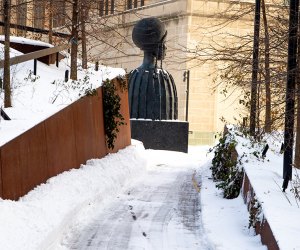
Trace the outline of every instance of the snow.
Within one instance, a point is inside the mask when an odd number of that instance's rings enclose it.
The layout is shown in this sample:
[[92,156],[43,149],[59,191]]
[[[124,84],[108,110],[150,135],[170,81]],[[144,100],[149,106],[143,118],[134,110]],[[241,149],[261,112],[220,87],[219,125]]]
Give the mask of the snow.
[[[20,37],[10,36],[10,42],[22,44],[25,44],[38,46],[53,47],[53,45],[48,43],[36,40],[28,39],[29,38]],[[0,41],[4,41],[5,40],[5,36],[4,35],[0,35]]]
[[[232,200],[223,200],[221,191],[216,188],[210,177],[210,163],[212,155],[207,153],[209,147],[189,147],[189,154],[165,151],[145,150],[141,143],[134,141],[133,145],[101,159],[92,159],[78,169],[73,169],[51,178],[45,183],[40,185],[17,201],[5,200],[0,200],[0,248],[8,250],[23,249],[54,249],[63,248],[64,239],[70,233],[69,229],[78,230],[82,228],[80,218],[84,221],[92,221],[95,211],[109,214],[109,209],[112,204],[134,185],[137,191],[146,181],[150,181],[154,187],[165,181],[164,176],[166,169],[164,165],[171,165],[174,171],[195,171],[199,177],[195,182],[195,188],[200,188],[201,212],[199,242],[206,243],[201,247],[195,245],[194,249],[234,250],[242,249],[261,250],[267,248],[260,243],[260,236],[255,236],[253,230],[248,228],[248,220],[249,216],[241,196]],[[82,90],[74,86],[74,82],[63,83],[65,69],[69,69],[70,58],[66,57],[60,64],[59,68],[38,62],[38,76],[34,77],[31,72],[33,63],[27,62],[11,67],[13,80],[13,107],[4,109],[12,119],[11,121],[0,120],[0,146],[81,97]],[[296,234],[300,231],[299,220],[299,209],[292,193],[288,188],[285,197],[280,188],[282,181],[282,156],[279,152],[280,143],[270,137],[269,142],[270,148],[265,159],[259,159],[250,153],[261,148],[252,147],[248,140],[240,139],[238,150],[240,154],[246,152],[249,156],[243,164],[253,186],[258,199],[262,205],[263,213],[270,225],[281,249],[285,250],[300,249],[300,241]],[[84,80],[88,75],[93,88],[101,85],[102,79],[111,78],[120,74],[124,74],[124,70],[103,67],[97,73],[90,66],[89,70],[79,69],[79,82],[83,84]],[[193,249],[190,244],[186,242],[175,233],[180,221],[170,220],[170,226],[175,228],[168,233],[169,239],[163,239],[170,244],[163,249],[176,249],[173,242],[178,242],[178,249]],[[156,249],[142,243],[141,238],[130,238],[133,249]],[[183,228],[178,228],[183,230],[182,235],[196,244],[198,240]],[[154,241],[157,245],[160,236],[158,233]],[[22,53],[12,50],[12,56]],[[154,170],[157,174],[155,178],[150,175]],[[176,199],[177,192],[171,193]],[[3,104],[3,92],[0,100]]]
[[[291,191],[291,186],[292,182],[290,182],[289,187],[284,194],[281,187],[283,182],[282,176],[283,168],[283,156],[280,152],[282,137],[279,133],[276,137],[273,134],[268,136],[265,143],[259,146],[252,146],[251,143],[243,138],[239,138],[238,151],[240,155],[244,152],[248,152],[247,162],[242,163],[250,180],[258,200],[262,205],[263,212],[264,216],[268,221],[278,245],[281,250],[300,249],[300,239],[294,236],[300,231],[299,220],[300,222],[300,215],[299,200],[297,201],[294,195]],[[251,152],[262,152],[263,148],[266,143],[270,146],[265,159],[255,157]],[[293,171],[294,175],[292,179],[296,180],[296,176],[297,171],[294,167]]]
[[[179,236],[183,237],[181,241],[176,233],[178,226],[177,220],[170,220],[170,229],[167,234],[172,237],[163,241],[170,247],[155,248],[161,240],[159,235],[155,235],[149,246],[139,238],[131,237],[131,246],[145,247],[144,249],[176,249],[173,244],[177,243],[178,249],[198,249],[196,242],[202,242],[203,249],[227,250],[232,249],[267,249],[260,244],[259,236],[253,236],[253,232],[247,229],[248,222],[246,209],[241,197],[234,200],[224,200],[209,178],[209,159],[206,155],[207,147],[194,148],[195,155],[176,152],[145,150],[140,142],[133,141],[133,145],[115,154],[111,154],[102,159],[94,159],[89,161],[79,169],[70,170],[50,179],[46,183],[39,186],[18,201],[2,200],[0,204],[1,223],[0,228],[0,236],[1,248],[6,249],[70,249],[62,245],[63,240],[70,228],[74,231],[79,230],[83,233],[82,228],[85,222],[93,221],[94,212],[104,211],[104,217],[109,216],[111,204],[115,202],[126,190],[132,190],[133,183],[143,183],[151,181],[154,188],[164,181],[167,185],[170,180],[164,179],[164,165],[171,164],[174,169],[172,172],[187,170],[197,170],[202,176],[202,185],[200,195],[202,204],[201,209],[203,225],[202,234],[195,238],[182,227]],[[149,172],[156,170],[156,178],[149,178]],[[147,229],[147,223],[140,223],[139,226]],[[179,188],[173,195],[179,197]],[[131,231],[133,235],[135,230],[140,230],[138,227]],[[130,203],[135,207],[138,203]],[[187,244],[183,239],[189,239]],[[188,247],[194,244],[194,248]],[[150,210],[156,209],[153,206]]]
[[[0,120],[1,124],[0,129],[0,146],[34,126],[41,121],[49,117],[81,97],[86,89],[99,87],[106,78],[111,79],[119,75],[125,75],[125,70],[107,67],[100,67],[99,71],[93,70],[93,64],[86,70],[79,68],[78,75],[78,81],[75,82],[71,80],[64,82],[65,71],[70,69],[70,58],[68,56],[60,62],[58,68],[54,65],[49,66],[41,62],[37,62],[37,75],[33,76],[33,61],[29,61],[17,65],[11,66],[12,83],[12,108],[5,108],[4,110],[12,120],[10,121]],[[11,57],[23,54],[15,50],[11,49]],[[0,106],[3,108],[4,93],[1,91]],[[3,45],[0,44],[0,51],[3,51]],[[0,75],[3,75],[3,69],[0,69]]]
[[46,183],[39,186],[16,202],[8,200],[1,200],[0,205],[0,239],[1,249],[47,249],[59,235],[81,208],[96,200],[100,199],[103,204],[112,196],[117,194],[123,186],[127,184],[138,175],[142,175],[145,170],[145,163],[140,153],[140,145],[137,144],[120,151],[118,154],[111,154],[102,159],[92,159],[79,169],[73,169],[51,178]]

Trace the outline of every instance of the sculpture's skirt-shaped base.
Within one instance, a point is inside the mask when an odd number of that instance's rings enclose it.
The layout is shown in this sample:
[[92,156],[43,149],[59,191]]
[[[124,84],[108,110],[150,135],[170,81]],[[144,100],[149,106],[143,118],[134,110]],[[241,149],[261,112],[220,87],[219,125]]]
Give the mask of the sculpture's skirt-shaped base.
[[176,87],[172,75],[165,70],[152,68],[148,69],[143,69],[145,68],[141,67],[134,70],[130,73],[129,80],[129,95],[130,117],[133,118],[140,118],[156,120],[173,120],[178,118],[178,101]]

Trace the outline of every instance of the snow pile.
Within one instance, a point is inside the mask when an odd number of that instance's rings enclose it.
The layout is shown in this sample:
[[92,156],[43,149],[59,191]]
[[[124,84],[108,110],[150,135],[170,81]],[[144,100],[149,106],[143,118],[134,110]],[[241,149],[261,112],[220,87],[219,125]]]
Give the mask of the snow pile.
[[243,202],[243,199],[241,195],[234,199],[227,199],[223,198],[222,191],[216,188],[214,183],[211,179],[211,172],[208,165],[206,169],[202,174],[201,202],[202,204],[202,216],[203,226],[206,232],[208,238],[213,244],[216,250],[267,250],[266,246],[262,246],[259,235],[255,235],[254,230],[248,228],[249,220],[249,215],[247,208]]
[[[190,162],[184,155],[164,151],[160,157],[147,154],[142,145],[136,144],[102,159],[91,159],[79,169],[73,169],[50,179],[46,183],[39,186],[18,201],[0,200],[0,248],[8,250],[23,249],[47,249],[55,246],[64,231],[71,227],[77,214],[84,213],[85,209],[93,204],[98,203],[97,209],[101,209],[112,200],[115,195],[121,193],[123,188],[146,173],[146,164],[145,157],[149,159],[148,172],[154,165],[159,169],[162,164],[172,163],[174,167],[182,168],[186,166],[194,168],[203,173],[203,180],[201,193],[203,224],[207,234],[217,250],[250,249],[266,249],[259,244],[259,236],[254,237],[252,232],[248,229],[248,214],[240,196],[233,200],[225,200],[209,178],[209,164],[203,164],[208,160],[205,149],[194,148],[189,152],[193,155]],[[11,67],[13,108],[5,108],[5,112],[13,119],[9,121],[0,120],[0,146],[80,98],[86,89],[99,87],[106,78],[111,79],[119,75],[124,75],[125,70],[102,67],[96,72],[91,64],[88,70],[78,69],[78,81],[72,81],[64,82],[65,71],[70,69],[70,58],[67,54],[66,58],[61,61],[58,68],[54,65],[47,66],[39,61],[37,67],[37,76],[32,75],[33,61],[22,63]],[[249,175],[258,197],[263,204],[264,213],[268,218],[271,227],[277,226],[282,228],[275,234],[282,234],[283,238],[277,238],[282,249],[291,249],[280,243],[287,239],[295,247],[295,239],[291,239],[300,229],[297,223],[299,219],[299,209],[289,204],[274,181],[279,182],[282,162],[282,155],[274,154],[269,151],[266,159],[258,161],[254,158],[244,165]],[[23,53],[11,49],[12,57]],[[0,106],[3,107],[4,96],[2,91],[0,99]],[[249,148],[244,147],[238,150],[249,152]],[[287,193],[288,199],[292,199],[291,193]],[[281,215],[289,213],[283,220]],[[288,227],[282,225],[288,221]],[[0,52],[4,46],[0,44]],[[270,219],[275,218],[275,223]],[[0,70],[0,76],[4,72]]]
[[48,180],[47,183],[39,186],[18,201],[0,200],[0,222],[1,220],[0,235],[1,249],[11,250],[20,249],[44,249],[50,246],[57,237],[71,221],[72,217],[91,202],[96,200],[102,202],[106,202],[114,195],[120,192],[123,187],[145,172],[146,163],[141,153],[144,147],[140,144],[136,144],[120,151],[116,154],[111,154],[102,159],[93,159],[89,161],[79,169],[72,169]]
[[212,179],[212,173],[210,169],[213,154],[211,153],[206,156],[208,162],[201,167],[202,182],[201,189],[201,208],[203,227],[209,240],[214,246],[215,250],[261,250],[266,250],[267,248],[261,244],[260,237],[258,234],[256,237],[254,230],[248,228],[249,222],[249,214],[245,205],[241,193],[236,199],[227,199],[223,198],[222,190],[216,188],[216,184]]
[[[22,44],[26,44],[36,46],[55,47],[53,45],[48,43],[36,40],[28,39],[29,38],[20,37],[10,36],[10,42],[15,43]],[[5,40],[5,36],[4,35],[0,35],[0,41],[4,41]]]
[[[78,81],[69,80],[68,82],[64,82],[65,75],[65,71],[70,69],[70,58],[69,54],[65,53],[66,57],[60,61],[59,66],[51,65],[49,66],[38,61],[37,64],[37,76],[33,75],[33,60],[11,66],[12,107],[3,109],[11,119],[11,121],[4,121],[0,116],[0,146],[34,126],[83,96],[86,90],[94,89],[101,86],[104,79],[111,79],[117,76],[126,74],[124,69],[119,69],[101,66],[98,71],[94,71],[94,65],[90,63],[87,70],[78,67]],[[4,93],[2,89],[0,97],[0,107],[4,108]],[[11,57],[19,55],[23,54],[11,48]],[[3,45],[0,43],[0,58],[3,54]],[[3,69],[0,69],[0,75],[3,80]]]
[[[266,135],[260,142],[255,142],[248,138],[231,126],[229,132],[235,134],[236,147],[241,164],[249,179],[255,193],[257,200],[261,206],[262,215],[259,211],[257,219],[266,219],[268,222],[279,248],[285,250],[300,249],[300,240],[294,237],[300,230],[299,222],[300,216],[299,198],[295,197],[293,190],[294,187],[293,182],[296,180],[297,170],[293,168],[294,176],[294,180],[289,183],[289,187],[286,192],[282,192],[283,174],[283,155],[281,151],[281,144],[283,140],[282,133],[275,133]],[[223,206],[227,203],[235,206],[233,201],[222,200]],[[265,156],[262,155],[267,143],[269,147]],[[215,191],[219,193],[220,190]],[[245,214],[248,218],[250,216]]]
[[[244,161],[243,166],[249,178],[257,198],[261,205],[263,214],[267,220],[272,230],[274,236],[280,249],[283,250],[300,249],[300,240],[296,236],[300,230],[300,215],[299,200],[295,199],[290,181],[289,186],[285,193],[282,192],[283,174],[283,154],[280,153],[281,142],[277,135],[268,135],[262,142],[260,145],[255,145],[245,138],[239,137],[238,150],[239,155],[248,152],[247,161]],[[264,147],[268,142],[269,148],[265,158],[260,157],[264,148]],[[293,178],[295,181],[296,168],[293,169],[294,174]]]

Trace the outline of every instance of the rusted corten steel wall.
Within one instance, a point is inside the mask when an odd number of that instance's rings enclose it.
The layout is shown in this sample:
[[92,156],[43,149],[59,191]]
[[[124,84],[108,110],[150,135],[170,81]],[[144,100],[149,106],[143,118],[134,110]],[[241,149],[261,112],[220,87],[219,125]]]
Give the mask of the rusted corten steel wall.
[[[257,222],[255,226],[255,228],[256,234],[260,234],[261,236],[261,242],[265,245],[267,246],[268,250],[279,250],[279,248],[276,240],[273,234],[269,224],[267,220],[263,217],[263,218],[262,222]],[[242,192],[244,200],[244,201],[247,205],[249,211],[250,202],[254,199],[255,195],[255,193],[252,187],[249,179],[246,173],[244,173],[243,184]]]
[[[109,151],[106,146],[103,116],[102,93],[102,88],[97,90],[97,95],[84,97],[37,125],[4,145],[0,149],[0,196],[4,199],[11,199],[16,200],[27,193],[39,184],[44,183],[47,179],[72,168],[78,168],[89,159],[94,158],[99,158],[105,156]],[[127,125],[121,127],[115,146],[114,152],[129,145],[130,145],[130,128],[127,92],[119,92],[122,99],[121,104],[122,106],[121,111]]]

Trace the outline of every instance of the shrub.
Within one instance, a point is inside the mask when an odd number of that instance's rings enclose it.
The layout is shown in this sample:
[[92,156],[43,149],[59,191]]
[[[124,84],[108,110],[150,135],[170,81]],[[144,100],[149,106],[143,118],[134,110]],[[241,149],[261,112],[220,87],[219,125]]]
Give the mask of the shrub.
[[243,170],[241,166],[241,162],[238,158],[237,152],[235,148],[237,144],[234,133],[232,131],[227,131],[229,132],[221,137],[218,144],[214,147],[214,156],[212,160],[212,165],[211,167],[213,180],[217,182],[216,187],[223,190],[223,197],[229,199],[236,198],[239,194],[242,186]]
[[261,223],[263,219],[262,218],[262,208],[259,202],[258,201],[256,196],[250,201],[249,206],[249,223],[248,228],[254,227],[253,228],[255,229],[258,223]]
[[116,138],[119,131],[119,127],[122,125],[125,125],[124,119],[120,111],[121,109],[120,97],[117,93],[116,87],[113,82],[112,82],[108,79],[104,81],[103,86],[103,102],[104,116],[104,120],[106,139],[107,144],[108,148],[113,149],[114,149],[114,143]]

